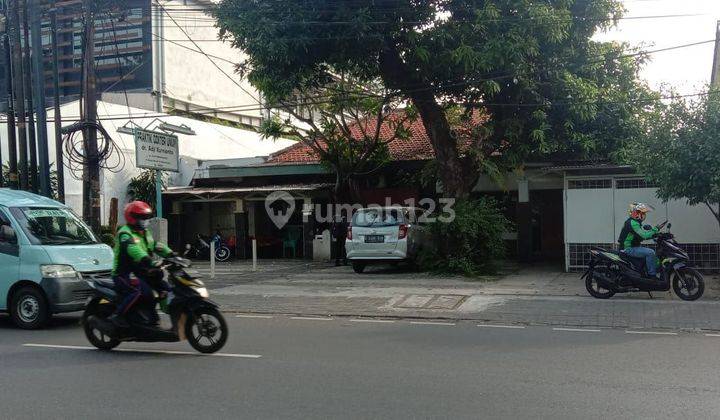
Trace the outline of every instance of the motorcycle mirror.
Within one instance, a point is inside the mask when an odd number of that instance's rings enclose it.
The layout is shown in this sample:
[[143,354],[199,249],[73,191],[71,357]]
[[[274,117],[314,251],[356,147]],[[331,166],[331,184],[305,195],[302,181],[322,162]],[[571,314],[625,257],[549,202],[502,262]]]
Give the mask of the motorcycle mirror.
[[667,224],[667,229],[670,229],[672,226],[672,224],[670,223]]

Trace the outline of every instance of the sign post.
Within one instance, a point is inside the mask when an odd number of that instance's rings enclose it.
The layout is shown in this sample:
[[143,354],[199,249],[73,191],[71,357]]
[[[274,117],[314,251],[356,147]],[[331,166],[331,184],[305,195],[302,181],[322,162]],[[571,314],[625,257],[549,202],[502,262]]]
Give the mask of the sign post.
[[156,213],[158,218],[162,218],[162,184],[161,171],[179,172],[179,149],[178,136],[162,132],[157,132],[136,128],[133,130],[135,139],[136,153],[136,166],[140,168],[156,170]]

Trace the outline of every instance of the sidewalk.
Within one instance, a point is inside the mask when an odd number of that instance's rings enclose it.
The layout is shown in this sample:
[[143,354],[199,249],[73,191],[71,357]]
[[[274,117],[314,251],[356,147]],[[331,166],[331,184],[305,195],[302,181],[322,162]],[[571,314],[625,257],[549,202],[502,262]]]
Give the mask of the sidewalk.
[[706,276],[706,294],[699,302],[683,302],[669,293],[653,293],[654,300],[645,293],[619,296],[607,301],[596,300],[588,296],[578,273],[563,273],[548,267],[523,268],[499,277],[472,281],[462,277],[437,276],[398,269],[374,267],[362,275],[355,274],[350,267],[335,267],[324,264],[307,264],[295,261],[277,261],[265,265],[256,272],[228,265],[217,279],[206,281],[212,290],[212,299],[221,304],[225,310],[234,312],[315,315],[425,318],[432,319],[463,319],[494,323],[531,324],[625,328],[696,329],[720,330],[720,282],[717,277]]

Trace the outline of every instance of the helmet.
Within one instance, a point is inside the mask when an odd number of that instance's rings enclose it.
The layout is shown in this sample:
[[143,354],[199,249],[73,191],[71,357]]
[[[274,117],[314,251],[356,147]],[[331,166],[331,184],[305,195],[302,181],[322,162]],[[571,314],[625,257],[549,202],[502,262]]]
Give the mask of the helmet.
[[629,212],[631,217],[635,218],[639,217],[644,214],[645,214],[654,210],[654,208],[648,204],[637,202],[633,202],[630,206]]
[[125,207],[124,212],[124,216],[127,223],[133,226],[138,226],[142,224],[141,221],[146,220],[152,218],[153,214],[152,208],[147,203],[140,201],[134,201],[129,203]]

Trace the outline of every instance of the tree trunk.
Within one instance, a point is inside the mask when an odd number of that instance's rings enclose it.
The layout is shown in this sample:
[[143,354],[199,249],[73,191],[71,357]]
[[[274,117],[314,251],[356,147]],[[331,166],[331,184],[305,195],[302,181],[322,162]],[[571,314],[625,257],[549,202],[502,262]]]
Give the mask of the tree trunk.
[[383,80],[388,88],[399,90],[406,93],[417,108],[434,151],[439,168],[439,177],[443,187],[443,195],[447,197],[464,198],[469,194],[472,188],[472,180],[477,178],[464,165],[459,153],[457,141],[443,109],[438,103],[434,95],[432,85],[421,77],[416,71],[405,64],[397,50],[393,47],[389,47],[381,53],[379,60],[380,69]]

